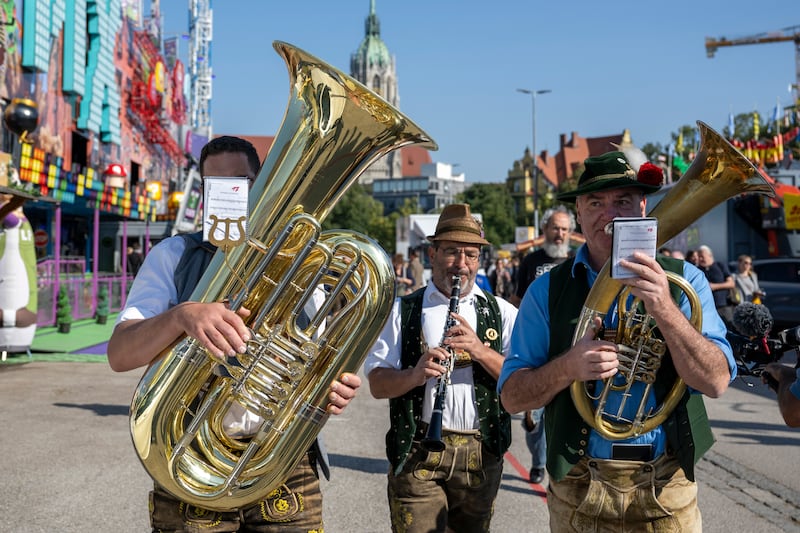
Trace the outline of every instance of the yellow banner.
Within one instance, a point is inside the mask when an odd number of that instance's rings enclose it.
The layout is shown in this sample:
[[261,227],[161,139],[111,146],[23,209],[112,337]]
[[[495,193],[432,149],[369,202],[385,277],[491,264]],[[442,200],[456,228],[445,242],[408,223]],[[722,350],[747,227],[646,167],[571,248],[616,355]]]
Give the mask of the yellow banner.
[[800,229],[800,194],[784,194],[783,197],[785,215],[786,229],[791,230],[795,230]]

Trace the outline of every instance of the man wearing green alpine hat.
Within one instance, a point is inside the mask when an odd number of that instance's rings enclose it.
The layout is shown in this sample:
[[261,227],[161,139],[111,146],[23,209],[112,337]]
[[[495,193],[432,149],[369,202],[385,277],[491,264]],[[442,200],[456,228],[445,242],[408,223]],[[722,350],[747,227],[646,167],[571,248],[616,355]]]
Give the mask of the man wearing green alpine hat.
[[[557,199],[575,203],[578,222],[587,241],[574,256],[534,281],[523,298],[511,340],[511,351],[504,361],[498,385],[504,407],[512,414],[545,406],[545,432],[547,437],[548,505],[552,532],[626,531],[702,531],[693,465],[714,442],[701,396],[720,397],[735,376],[736,366],[704,274],[690,263],[662,256],[654,258],[638,251],[620,264],[634,273],[634,277],[618,280],[640,299],[659,331],[659,337],[648,340],[664,353],[654,371],[652,387],[633,379],[628,390],[610,390],[610,385],[625,382],[626,357],[638,347],[625,346],[615,335],[619,317],[615,305],[604,315],[593,317],[585,335],[572,344],[574,332],[591,286],[608,281],[597,276],[611,256],[612,236],[606,229],[615,217],[643,217],[646,212],[646,194],[659,190],[663,177],[661,169],[647,162],[635,171],[620,151],[586,159],[576,190],[560,194]],[[620,415],[625,420],[633,420],[641,402],[646,414],[659,407],[680,376],[688,387],[663,423],[626,439],[597,430],[597,422],[587,423],[576,409],[569,391],[573,382],[585,382],[593,406],[606,386],[609,390],[602,418]],[[668,284],[666,270],[683,276],[697,292],[702,309],[702,330],[696,330],[687,319],[691,312],[687,296]],[[649,344],[638,352],[649,352]]]

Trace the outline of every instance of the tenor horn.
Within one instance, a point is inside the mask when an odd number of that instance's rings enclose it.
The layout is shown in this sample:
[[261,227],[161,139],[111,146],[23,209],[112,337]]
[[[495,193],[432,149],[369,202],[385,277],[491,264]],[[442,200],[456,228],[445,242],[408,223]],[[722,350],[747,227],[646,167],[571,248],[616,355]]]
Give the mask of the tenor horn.
[[[647,313],[637,313],[638,299],[628,305],[629,290],[622,290],[623,285],[610,277],[610,259],[604,265],[589,293],[579,316],[572,343],[573,347],[592,325],[594,317],[605,318],[615,299],[620,303],[617,308],[620,313],[616,339],[620,349],[618,375],[603,381],[601,394],[594,395],[588,391],[586,382],[574,381],[569,389],[576,409],[586,423],[608,440],[620,440],[648,432],[662,424],[678,404],[687,387],[681,378],[677,378],[662,403],[651,410],[645,410],[646,399],[667,349],[666,345],[657,333],[657,325]],[[680,180],[669,190],[649,215],[658,219],[657,246],[661,246],[717,205],[739,194],[754,193],[775,197],[775,191],[748,159],[705,123],[697,121],[702,141],[697,156]],[[624,402],[615,412],[608,412],[605,408],[607,396],[610,390],[621,390],[626,400],[635,382],[644,383],[643,393],[634,417],[623,417]],[[680,276],[668,271],[668,280],[687,295],[692,311],[690,322],[700,332],[702,325],[702,313],[699,299],[689,283]]]
[[[394,294],[394,275],[387,255],[377,243],[365,236],[349,231],[321,231],[321,223],[348,188],[370,164],[395,149],[414,143],[435,151],[436,145],[424,131],[360,83],[302,50],[280,41],[273,44],[286,63],[290,78],[290,100],[281,126],[250,193],[247,237],[242,245],[218,250],[190,299],[202,302],[229,301],[231,309],[246,308],[252,312],[245,321],[252,338],[244,352],[219,363],[193,338],[182,336],[158,358],[141,379],[132,399],[130,425],[133,443],[140,460],[156,483],[181,500],[206,509],[223,510],[243,507],[263,499],[286,479],[317,437],[328,416],[326,409],[330,383],[344,372],[357,372],[387,319]],[[257,432],[245,438],[230,435],[224,426],[225,415],[244,410],[259,416]],[[319,290],[325,294],[324,302],[309,316],[306,305]]]

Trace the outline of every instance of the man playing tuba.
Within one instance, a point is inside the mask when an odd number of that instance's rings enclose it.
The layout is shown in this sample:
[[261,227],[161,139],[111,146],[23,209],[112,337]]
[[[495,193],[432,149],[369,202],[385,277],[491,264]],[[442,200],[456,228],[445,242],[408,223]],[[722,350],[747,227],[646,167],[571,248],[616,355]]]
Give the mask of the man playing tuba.
[[[625,378],[620,361],[630,351],[616,341],[613,329],[618,327],[618,313],[613,306],[603,318],[594,315],[584,335],[572,341],[583,303],[594,284],[608,281],[597,276],[611,255],[613,239],[606,228],[615,217],[644,217],[647,194],[659,190],[662,180],[661,170],[646,162],[636,173],[621,151],[587,159],[576,190],[558,195],[561,201],[575,202],[578,222],[587,241],[574,256],[534,281],[521,302],[518,319],[498,383],[503,405],[511,414],[544,406],[547,442],[548,502],[551,531],[702,531],[693,465],[714,442],[701,396],[720,397],[735,376],[735,362],[704,274],[691,264],[662,256],[654,259],[639,251],[620,263],[636,275],[618,282],[630,289],[631,298],[639,299],[649,315],[643,329],[654,323],[661,335],[651,341],[665,346],[651,387],[636,381],[621,390],[608,389],[605,411],[634,421],[643,396],[645,413],[654,412],[681,377],[688,389],[679,389],[677,406],[653,429],[639,431],[636,425],[631,437],[609,438],[600,425],[587,423],[570,395],[572,382],[585,382],[593,403],[605,388]],[[682,276],[696,292],[703,317],[699,332],[688,319],[692,314],[688,295],[670,287],[667,270]]]
[[[250,335],[240,315],[223,302],[203,303],[188,300],[215,251],[199,233],[176,235],[159,243],[146,257],[108,344],[108,359],[112,370],[122,372],[148,365],[183,332],[199,340],[219,360],[226,355],[244,352]],[[245,507],[220,511],[202,508],[177,499],[156,483],[150,497],[151,524],[154,531],[213,532],[248,530],[270,532],[323,530],[322,497],[318,475],[318,466],[326,476],[328,467],[323,453],[315,442],[286,481],[262,500]],[[223,136],[211,140],[202,150],[198,168],[203,176],[246,177],[252,182],[257,175],[260,163],[257,151],[250,142],[237,137]],[[339,415],[353,398],[362,381],[356,374],[345,373],[331,383],[328,411]],[[236,404],[225,414],[224,429],[232,437],[248,439],[261,420],[256,414],[241,408]]]

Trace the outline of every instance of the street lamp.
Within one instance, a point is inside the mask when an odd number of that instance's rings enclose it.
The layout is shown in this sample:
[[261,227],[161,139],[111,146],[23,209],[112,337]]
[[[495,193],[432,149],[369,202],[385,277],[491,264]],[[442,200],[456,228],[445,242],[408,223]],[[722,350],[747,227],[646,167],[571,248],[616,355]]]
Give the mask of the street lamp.
[[517,92],[531,95],[532,113],[532,177],[534,184],[534,224],[537,235],[540,231],[539,224],[538,171],[536,145],[536,96],[542,94],[553,92],[549,89],[539,90],[522,89],[518,88]]

